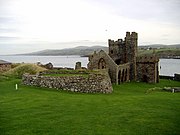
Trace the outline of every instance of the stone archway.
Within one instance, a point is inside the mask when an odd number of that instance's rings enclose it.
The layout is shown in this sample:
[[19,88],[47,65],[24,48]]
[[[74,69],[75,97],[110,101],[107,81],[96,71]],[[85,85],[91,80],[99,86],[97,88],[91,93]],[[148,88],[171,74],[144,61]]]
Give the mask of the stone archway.
[[106,63],[104,59],[102,58],[101,58],[98,63],[98,69],[105,69],[106,67]]
[[124,82],[125,74],[125,72],[123,68],[122,75],[121,82]]
[[143,82],[147,82],[146,83],[148,82],[148,78],[147,75],[143,75],[143,79],[142,77]]
[[128,76],[127,72],[127,68],[125,71],[125,81],[127,81],[127,74]]
[[118,84],[121,84],[121,69],[118,74]]

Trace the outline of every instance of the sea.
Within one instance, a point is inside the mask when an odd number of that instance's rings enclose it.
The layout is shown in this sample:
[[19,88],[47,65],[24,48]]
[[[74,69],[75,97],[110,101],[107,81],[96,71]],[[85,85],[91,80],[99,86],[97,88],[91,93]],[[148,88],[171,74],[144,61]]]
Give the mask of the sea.
[[[46,64],[50,62],[52,63],[54,67],[63,67],[74,68],[76,62],[81,62],[83,67],[87,67],[88,59],[88,57],[83,57],[74,55],[68,56],[34,56],[16,55],[1,55],[0,58],[0,60],[3,60],[14,63],[35,63],[39,62],[43,64]],[[159,66],[160,75],[170,76],[174,76],[175,72],[176,73],[180,74],[180,59],[160,59]]]

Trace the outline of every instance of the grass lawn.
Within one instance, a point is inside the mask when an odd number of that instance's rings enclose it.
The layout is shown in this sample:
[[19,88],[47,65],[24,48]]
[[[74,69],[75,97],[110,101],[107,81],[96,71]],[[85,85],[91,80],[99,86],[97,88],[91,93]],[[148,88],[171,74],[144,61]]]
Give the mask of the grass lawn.
[[[122,85],[113,85],[114,90],[112,94],[91,94],[75,93],[63,91],[52,90],[44,88],[39,88],[20,85],[20,80],[13,79],[13,80],[0,81],[0,134],[2,135],[6,134],[15,135],[32,135],[36,134],[43,135],[71,135],[69,134],[78,135],[88,135],[92,134],[101,135],[154,135],[176,135],[180,134],[180,93],[172,93],[159,90],[152,91],[148,90],[155,87],[174,86],[180,86],[179,82],[167,80],[163,80],[158,84],[134,83],[136,82],[126,83]],[[19,83],[19,90],[15,90],[15,84]]]
[[90,75],[86,74],[45,74],[42,76],[49,76],[60,77],[73,76],[79,76],[88,77]]

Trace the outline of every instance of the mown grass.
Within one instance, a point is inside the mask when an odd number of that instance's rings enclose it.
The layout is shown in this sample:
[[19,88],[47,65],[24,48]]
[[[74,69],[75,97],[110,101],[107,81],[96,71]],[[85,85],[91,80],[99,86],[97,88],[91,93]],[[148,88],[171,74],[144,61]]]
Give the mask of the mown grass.
[[[169,86],[180,86],[179,82],[167,80],[161,80],[159,84],[154,84],[138,83],[134,82],[121,85],[113,85],[114,90],[112,94],[91,94],[75,93],[63,91],[59,91],[50,89],[25,86],[21,85],[20,80],[16,79],[6,80],[0,81],[0,134],[2,135],[6,134],[19,135],[32,135],[37,134],[42,135],[50,135],[55,134],[66,135],[70,134],[77,135],[81,134],[84,135],[96,134],[103,135],[151,135],[178,135],[180,132],[180,93],[171,93],[157,90],[146,93],[151,88]],[[19,86],[19,90],[15,90],[15,86],[16,82]]]
[[67,74],[45,74],[42,76],[46,76],[59,77],[57,76],[61,77],[72,76],[79,76],[88,77],[90,75],[86,74],[69,74],[65,73]]

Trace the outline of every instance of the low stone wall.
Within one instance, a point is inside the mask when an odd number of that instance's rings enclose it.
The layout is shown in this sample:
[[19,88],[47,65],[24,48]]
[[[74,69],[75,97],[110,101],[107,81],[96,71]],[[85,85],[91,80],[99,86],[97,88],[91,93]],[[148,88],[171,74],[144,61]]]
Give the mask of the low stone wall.
[[2,72],[7,71],[11,69],[11,64],[0,64],[0,72]]
[[108,73],[102,74],[89,74],[88,77],[84,76],[62,76],[54,77],[50,76],[34,75],[24,74],[22,78],[22,83],[25,85],[35,86],[42,87],[52,88],[65,90],[74,92],[91,93],[112,93],[113,90],[112,87],[110,79]]
[[159,75],[160,80],[161,79],[165,79],[174,80],[174,76],[171,76]]
[[180,81],[180,74],[174,74],[174,80],[179,81]]
[[180,81],[180,74],[174,74],[174,76],[167,76],[161,75],[159,76],[161,80],[162,79],[168,79],[178,81]]

